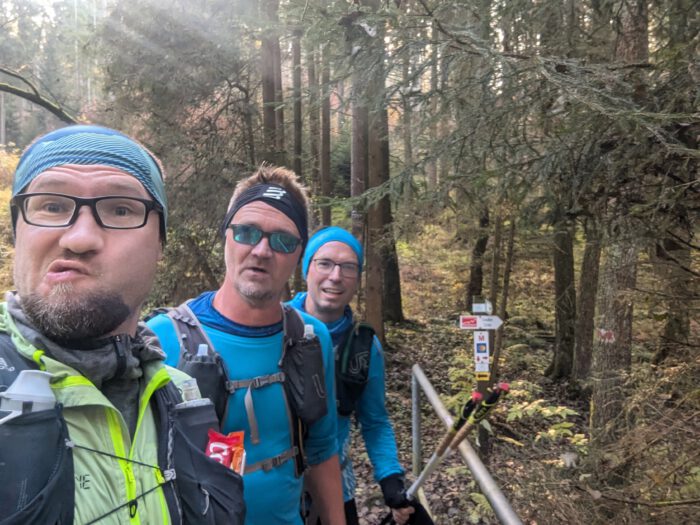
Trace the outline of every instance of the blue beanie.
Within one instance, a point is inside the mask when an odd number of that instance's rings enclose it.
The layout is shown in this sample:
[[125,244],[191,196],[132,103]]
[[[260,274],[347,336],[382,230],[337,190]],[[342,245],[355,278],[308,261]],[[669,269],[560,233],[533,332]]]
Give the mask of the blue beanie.
[[167,203],[162,172],[155,157],[136,141],[124,134],[105,127],[89,125],[72,125],[49,133],[37,139],[25,150],[20,159],[14,175],[12,191],[13,197],[19,193],[40,174],[52,167],[70,164],[83,165],[102,165],[117,168],[134,176],[163,208],[161,227],[164,236],[167,220]]
[[341,242],[347,245],[353,250],[357,257],[360,272],[362,271],[363,261],[363,249],[361,243],[350,233],[344,229],[336,226],[330,226],[320,230],[310,238],[306,247],[302,261],[302,272],[305,280],[307,276],[310,263],[316,252],[325,244],[332,242]]

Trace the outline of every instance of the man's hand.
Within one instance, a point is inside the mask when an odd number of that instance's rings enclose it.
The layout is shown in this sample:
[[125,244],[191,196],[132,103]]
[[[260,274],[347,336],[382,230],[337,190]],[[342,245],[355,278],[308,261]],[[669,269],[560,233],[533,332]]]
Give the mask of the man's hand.
[[391,509],[392,515],[394,522],[398,525],[404,525],[409,519],[411,514],[413,514],[416,510],[411,506],[397,509]]
[[403,475],[396,473],[388,476],[380,480],[380,484],[385,502],[391,509],[393,519],[397,525],[403,525],[407,522],[411,515],[415,510],[411,505],[405,494]]

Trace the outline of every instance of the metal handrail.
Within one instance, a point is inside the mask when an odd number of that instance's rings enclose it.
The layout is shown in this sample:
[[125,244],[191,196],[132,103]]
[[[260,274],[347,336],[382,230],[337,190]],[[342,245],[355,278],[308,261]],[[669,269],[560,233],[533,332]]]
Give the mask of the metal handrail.
[[[416,364],[412,367],[412,436],[413,458],[413,474],[418,476],[422,468],[422,457],[420,433],[421,427],[420,400],[420,388],[424,391],[427,399],[447,428],[451,428],[453,421],[452,417],[420,366]],[[505,525],[523,525],[521,521],[475,451],[466,439],[460,443],[458,448],[467,466],[472,473],[482,492],[489,502],[500,522]]]

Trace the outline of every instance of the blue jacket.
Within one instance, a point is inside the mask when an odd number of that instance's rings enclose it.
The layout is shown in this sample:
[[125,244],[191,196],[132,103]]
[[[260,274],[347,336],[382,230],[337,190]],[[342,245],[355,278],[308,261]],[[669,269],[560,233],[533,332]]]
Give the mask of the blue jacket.
[[[278,372],[282,346],[282,322],[270,326],[252,328],[237,324],[222,315],[211,305],[215,292],[206,292],[188,304],[202,324],[217,351],[223,359],[232,380],[241,380]],[[250,442],[250,428],[244,404],[246,389],[240,389],[233,393],[229,402],[228,415],[222,425],[223,433],[240,430],[245,430],[246,461],[249,465],[282,453],[290,448],[291,438],[288,418],[284,402],[283,385],[276,383],[251,391],[261,440],[257,445]],[[299,509],[303,479],[295,477],[293,459],[267,472],[261,470],[244,475],[244,498],[247,506],[246,525],[301,524]],[[328,406],[328,414],[310,427],[304,445],[309,465],[322,463],[338,452],[334,437],[337,433],[337,417],[334,380],[334,363],[331,340],[323,323],[308,315],[302,315],[306,324],[312,324],[321,342],[323,352]],[[148,321],[148,325],[157,335],[167,355],[166,363],[174,366],[178,364],[180,348],[176,333],[170,318],[162,314]]]
[[[375,480],[378,481],[392,474],[404,473],[399,461],[395,437],[385,404],[384,356],[379,340],[375,337],[371,350],[368,382],[357,404],[356,415],[370,460],[373,466]],[[350,456],[350,442],[351,418],[338,415],[338,448],[342,472],[344,502],[354,498],[356,481]],[[347,333],[353,326],[353,313],[348,305],[342,318],[337,321],[326,325],[333,341],[334,349],[342,341]],[[305,313],[304,305],[307,293],[298,293],[288,304]]]

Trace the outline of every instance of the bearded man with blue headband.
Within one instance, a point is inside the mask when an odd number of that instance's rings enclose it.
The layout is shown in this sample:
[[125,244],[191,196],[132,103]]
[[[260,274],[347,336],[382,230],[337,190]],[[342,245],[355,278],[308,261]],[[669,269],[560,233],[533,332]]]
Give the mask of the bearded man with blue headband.
[[319,231],[309,239],[302,261],[302,273],[306,280],[308,291],[296,295],[289,304],[301,311],[308,313],[325,323],[333,342],[336,360],[336,391],[338,403],[338,442],[342,474],[346,521],[348,525],[359,524],[355,496],[356,480],[350,456],[350,431],[351,417],[355,415],[359,423],[367,451],[373,466],[375,480],[380,484],[386,504],[391,508],[394,521],[399,525],[406,523],[414,511],[404,493],[403,470],[399,462],[395,437],[385,404],[384,360],[380,342],[369,325],[356,322],[349,304],[357,291],[363,264],[363,250],[359,241],[343,228],[327,227]]
[[[167,208],[162,169],[156,157],[132,138],[109,128],[82,125],[66,127],[40,137],[22,154],[13,178],[11,212],[15,243],[14,276],[16,291],[8,292],[0,310],[0,522],[11,524],[36,523],[154,523],[213,522],[242,524],[244,515],[241,478],[228,468],[208,460],[197,464],[189,459],[203,454],[181,437],[197,431],[176,408],[183,401],[177,387],[191,378],[177,370],[164,367],[164,355],[152,334],[139,320],[141,308],[152,286],[165,239]],[[17,402],[9,393],[21,390],[14,383],[26,384],[26,378],[43,376],[56,402],[54,410],[35,409],[32,397],[21,400],[22,410],[5,416],[2,403]]]

